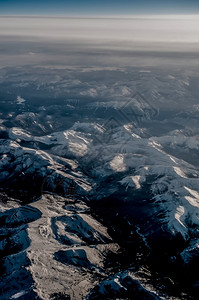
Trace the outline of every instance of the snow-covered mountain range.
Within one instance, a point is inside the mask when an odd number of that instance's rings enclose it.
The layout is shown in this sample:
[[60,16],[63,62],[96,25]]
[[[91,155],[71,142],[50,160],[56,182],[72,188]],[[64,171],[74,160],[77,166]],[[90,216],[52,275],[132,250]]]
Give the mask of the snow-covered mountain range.
[[[175,70],[172,74],[158,70],[113,69],[107,70],[90,69],[57,71],[49,69],[48,75],[34,77],[31,72],[26,74],[24,66],[9,82],[13,94],[2,89],[1,101],[0,144],[0,175],[1,189],[0,216],[1,283],[2,299],[131,299],[132,293],[138,299],[192,299],[197,295],[198,283],[197,266],[199,254],[199,166],[198,162],[199,140],[198,99],[196,95],[197,88],[191,90],[198,75],[195,71],[184,73]],[[0,73],[5,74],[0,79],[2,88],[9,69],[0,69]],[[47,100],[41,102],[46,94]],[[12,287],[8,286],[8,282],[12,282]],[[42,72],[36,68],[34,72]],[[30,97],[31,90],[34,97]]]

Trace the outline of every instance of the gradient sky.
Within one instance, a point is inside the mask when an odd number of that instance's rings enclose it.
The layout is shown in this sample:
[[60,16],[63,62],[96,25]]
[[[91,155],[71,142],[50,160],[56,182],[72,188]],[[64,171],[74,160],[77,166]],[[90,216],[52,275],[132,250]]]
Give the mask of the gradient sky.
[[0,15],[21,15],[28,14],[39,15],[37,14],[43,15],[48,14],[52,15],[56,14],[76,16],[93,15],[123,15],[146,14],[199,14],[199,0],[0,0]]

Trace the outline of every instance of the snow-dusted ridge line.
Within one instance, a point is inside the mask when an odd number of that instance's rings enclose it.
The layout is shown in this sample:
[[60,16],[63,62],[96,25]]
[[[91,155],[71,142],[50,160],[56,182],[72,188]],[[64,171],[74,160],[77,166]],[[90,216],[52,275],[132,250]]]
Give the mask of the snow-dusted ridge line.
[[[44,151],[23,147],[16,142],[10,140],[6,140],[1,143],[0,150],[0,154],[3,154],[4,159],[1,163],[0,167],[2,171],[1,176],[1,180],[5,181],[11,178],[15,178],[15,173],[25,174],[34,176],[38,176],[43,179],[43,183],[51,182],[51,188],[56,187],[61,181],[63,186],[66,190],[71,183],[75,184],[77,188],[77,192],[86,193],[92,188],[92,184],[77,168],[77,164],[66,159],[51,155]],[[14,161],[12,161],[12,157],[14,157]]]

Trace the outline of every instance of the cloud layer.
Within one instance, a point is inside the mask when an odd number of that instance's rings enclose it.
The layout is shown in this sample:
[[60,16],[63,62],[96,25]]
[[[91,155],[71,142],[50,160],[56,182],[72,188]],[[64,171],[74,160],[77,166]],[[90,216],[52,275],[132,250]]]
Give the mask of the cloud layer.
[[13,61],[36,62],[41,63],[41,61],[57,61],[62,59],[62,65],[71,56],[70,62],[74,60],[74,64],[79,64],[86,57],[92,59],[95,55],[94,62],[99,60],[107,64],[107,57],[111,61],[117,62],[119,56],[121,62],[124,58],[130,62],[129,57],[133,58],[135,54],[139,56],[148,55],[152,58],[151,62],[159,56],[161,57],[165,55],[171,57],[170,53],[174,53],[174,56],[188,54],[189,58],[193,55],[195,59],[199,49],[199,16],[142,16],[131,18],[77,18],[47,17],[0,17],[0,37],[3,45],[0,51],[0,61],[9,62]]

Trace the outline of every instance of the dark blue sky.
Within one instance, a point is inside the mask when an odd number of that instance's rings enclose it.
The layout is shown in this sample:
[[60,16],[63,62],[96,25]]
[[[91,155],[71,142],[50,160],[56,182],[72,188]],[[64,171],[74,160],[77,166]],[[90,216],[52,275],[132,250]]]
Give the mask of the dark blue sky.
[[199,14],[199,0],[165,0],[167,1],[159,0],[70,0],[4,0],[0,0],[0,14],[7,14],[5,15],[14,14],[46,14],[79,15],[120,15],[143,14],[193,14]]

